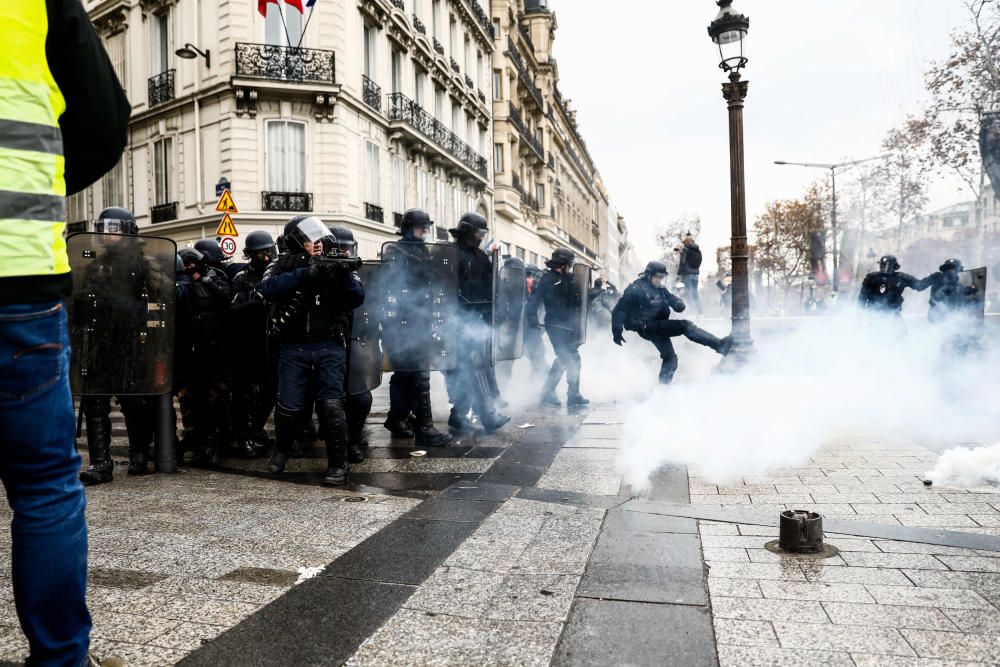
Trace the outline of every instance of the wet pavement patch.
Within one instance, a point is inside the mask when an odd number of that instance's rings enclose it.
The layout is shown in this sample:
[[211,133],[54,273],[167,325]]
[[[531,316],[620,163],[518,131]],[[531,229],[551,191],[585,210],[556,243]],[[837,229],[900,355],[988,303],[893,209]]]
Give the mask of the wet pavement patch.
[[267,568],[241,567],[230,572],[218,578],[217,580],[283,587],[290,587],[294,585],[299,576],[297,572]]
[[142,571],[99,567],[90,569],[88,575],[90,584],[96,586],[129,590],[138,590],[167,579],[168,575]]

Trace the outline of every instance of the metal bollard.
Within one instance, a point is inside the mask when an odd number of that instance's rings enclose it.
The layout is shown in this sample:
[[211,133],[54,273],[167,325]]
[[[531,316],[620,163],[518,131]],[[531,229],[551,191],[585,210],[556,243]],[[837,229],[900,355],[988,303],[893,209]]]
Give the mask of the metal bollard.
[[779,543],[781,549],[789,553],[812,554],[824,551],[822,518],[818,513],[800,510],[789,510],[781,513],[780,518]]
[[155,435],[156,469],[157,473],[176,473],[178,468],[177,461],[176,434],[176,415],[173,408],[173,394],[167,393],[157,398],[157,415],[156,420],[157,426]]

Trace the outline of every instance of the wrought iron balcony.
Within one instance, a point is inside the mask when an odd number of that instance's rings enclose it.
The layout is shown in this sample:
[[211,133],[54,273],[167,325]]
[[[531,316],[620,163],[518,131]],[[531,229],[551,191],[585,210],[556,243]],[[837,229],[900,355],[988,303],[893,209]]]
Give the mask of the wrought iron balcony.
[[154,107],[174,99],[175,97],[175,69],[170,69],[148,79],[148,102],[150,107]]
[[532,51],[533,53],[535,49],[529,32],[527,28],[524,24],[519,23],[518,26],[519,32],[522,38]]
[[301,83],[318,83],[331,84],[335,83],[335,55],[334,51],[294,47],[289,47],[267,44],[237,43],[235,49],[237,78],[244,78]]
[[512,39],[508,35],[508,48],[506,53],[517,71],[522,85],[534,100],[538,106],[540,110],[544,110],[544,101],[541,92],[535,83],[534,79],[525,64]]
[[456,74],[460,73],[460,68],[459,64],[454,57],[450,57],[450,64],[451,68]]
[[262,197],[262,210],[269,211],[308,212],[313,210],[313,193],[265,191],[261,193]]
[[426,36],[427,32],[424,24],[420,18],[416,14],[412,14],[412,19],[415,30],[421,34]]
[[156,205],[151,208],[151,224],[163,223],[177,219],[178,215],[178,202],[172,202],[166,204]]
[[464,77],[464,81],[467,87],[471,89],[474,88],[474,83],[471,77],[467,74]]
[[382,97],[381,87],[366,75],[362,75],[363,87],[363,100],[365,104],[377,111],[381,113],[382,107],[381,105]]
[[405,11],[405,4],[404,0],[391,0],[393,5],[393,6],[402,11]]
[[445,52],[443,46],[437,37],[433,37],[432,42],[433,48],[435,52],[444,57]]
[[522,185],[519,174],[512,174],[512,183],[513,187],[519,194],[524,195],[524,191]]
[[522,202],[528,207],[537,212],[540,210],[540,206],[538,200],[532,195],[528,193],[522,193]]
[[470,169],[485,179],[488,175],[486,158],[477,153],[418,104],[401,93],[393,93],[388,96],[389,100],[389,120],[406,123],[423,135],[439,145],[446,151]]
[[470,5],[472,12],[476,19],[488,34],[492,36],[493,34],[493,26],[490,18],[482,8],[477,0],[468,0],[468,4]]
[[372,203],[365,202],[365,218],[374,222],[384,223],[384,212],[382,208]]
[[522,119],[518,110],[513,104],[509,102],[509,120],[517,130],[520,137],[536,154],[544,164],[545,160],[544,148],[541,143],[530,131]]

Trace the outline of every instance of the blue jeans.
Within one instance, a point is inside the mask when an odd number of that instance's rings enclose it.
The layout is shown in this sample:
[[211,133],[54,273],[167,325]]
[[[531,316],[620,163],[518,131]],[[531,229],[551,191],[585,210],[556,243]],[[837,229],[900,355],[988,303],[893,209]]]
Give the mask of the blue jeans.
[[699,293],[699,274],[685,274],[681,276],[684,287],[685,299],[694,306],[698,314],[701,315],[703,311]]
[[85,601],[87,573],[87,527],[84,514],[85,496],[78,477],[81,461],[75,450],[75,421],[68,374],[70,351],[65,307],[60,301],[41,304],[0,305],[0,474],[12,512],[12,575],[16,609],[22,629],[29,640],[30,656],[26,665],[79,667],[87,657],[91,620]]

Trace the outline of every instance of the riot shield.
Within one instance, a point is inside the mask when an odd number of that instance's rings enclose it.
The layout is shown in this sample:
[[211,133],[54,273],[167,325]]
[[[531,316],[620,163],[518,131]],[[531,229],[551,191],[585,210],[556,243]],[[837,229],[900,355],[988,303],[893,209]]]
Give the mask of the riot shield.
[[967,270],[959,273],[959,280],[961,285],[966,288],[973,287],[976,289],[966,297],[966,301],[963,304],[963,310],[976,318],[981,320],[985,319],[985,305],[987,278],[987,267]]
[[371,307],[378,310],[382,334],[383,371],[447,371],[456,368],[460,330],[454,324],[458,308],[457,248],[451,244],[430,244],[399,241],[384,243],[382,250],[382,260],[376,293]]
[[70,373],[74,395],[160,395],[171,391],[175,342],[175,270],[176,246],[173,240],[158,237],[87,233],[79,233],[67,237],[67,250],[72,272],[73,290],[69,305],[70,339],[73,352]]
[[575,344],[581,345],[585,343],[587,336],[587,325],[589,313],[589,301],[588,297],[591,284],[591,267],[577,262],[573,268],[573,285],[574,307],[578,317],[574,322]]
[[523,354],[525,305],[527,296],[526,284],[526,272],[524,268],[504,267],[499,270],[499,276],[495,282],[494,321],[494,357],[496,361],[508,361],[520,358]]
[[352,395],[361,394],[377,388],[382,383],[382,351],[378,312],[376,307],[377,301],[369,296],[378,294],[378,273],[381,265],[377,262],[365,262],[358,271],[361,280],[366,292],[366,302],[353,312],[350,354],[350,361],[348,373],[348,393]]

